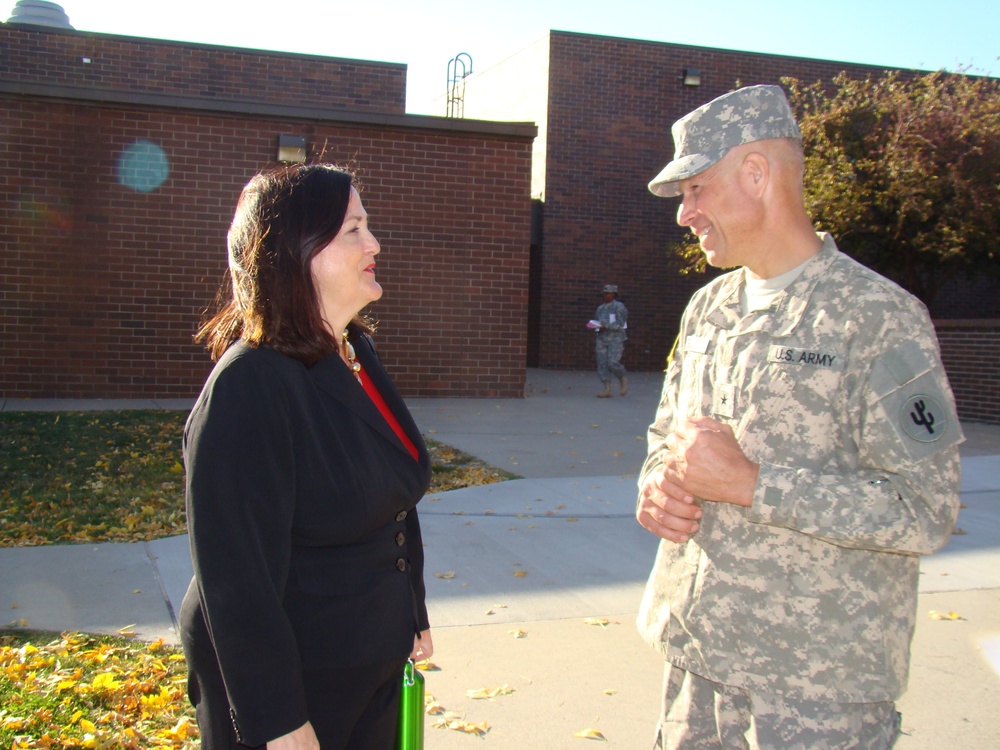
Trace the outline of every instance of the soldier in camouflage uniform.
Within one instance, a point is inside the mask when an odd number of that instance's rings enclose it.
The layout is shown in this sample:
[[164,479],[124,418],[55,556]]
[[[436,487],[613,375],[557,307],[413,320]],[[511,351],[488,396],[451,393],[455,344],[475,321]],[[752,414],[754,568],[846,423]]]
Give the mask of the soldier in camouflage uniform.
[[595,320],[599,325],[596,329],[596,342],[595,347],[598,373],[604,389],[598,394],[598,398],[607,398],[612,396],[610,384],[612,374],[619,380],[621,396],[626,395],[628,389],[626,368],[620,362],[624,349],[624,343],[627,339],[627,325],[628,311],[624,304],[617,299],[618,293],[617,285],[607,284],[602,289],[603,303],[596,309]]
[[662,539],[637,619],[642,636],[667,658],[664,704],[655,748],[889,749],[900,730],[894,702],[905,689],[916,605],[919,559],[947,543],[959,508],[960,473],[957,446],[963,439],[929,315],[919,300],[837,250],[833,237],[815,232],[803,205],[801,136],[783,92],[775,86],[754,86],[734,91],[695,110],[673,125],[676,156],[648,186],[656,196],[681,196],[677,223],[692,228],[712,266],[743,267],[713,281],[694,295],[682,318],[639,481],[638,521]]

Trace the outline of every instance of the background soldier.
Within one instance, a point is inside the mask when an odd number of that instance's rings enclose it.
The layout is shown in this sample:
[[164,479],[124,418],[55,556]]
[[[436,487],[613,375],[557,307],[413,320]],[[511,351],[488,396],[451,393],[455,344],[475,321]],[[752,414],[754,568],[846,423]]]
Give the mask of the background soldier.
[[628,390],[626,369],[620,362],[624,348],[624,343],[627,339],[627,325],[628,311],[624,304],[617,300],[618,292],[618,285],[608,284],[602,290],[603,302],[597,309],[594,320],[596,333],[596,355],[598,375],[603,385],[603,391],[598,394],[599,398],[611,398],[611,375],[620,380],[620,395],[625,396]]

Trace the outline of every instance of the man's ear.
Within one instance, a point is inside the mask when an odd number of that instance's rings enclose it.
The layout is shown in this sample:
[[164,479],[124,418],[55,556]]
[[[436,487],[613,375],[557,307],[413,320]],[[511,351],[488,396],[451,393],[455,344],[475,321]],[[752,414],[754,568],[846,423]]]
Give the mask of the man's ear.
[[744,159],[742,167],[745,176],[747,180],[747,188],[755,197],[760,197],[764,192],[768,184],[770,177],[770,163],[764,154],[757,152],[751,152]]

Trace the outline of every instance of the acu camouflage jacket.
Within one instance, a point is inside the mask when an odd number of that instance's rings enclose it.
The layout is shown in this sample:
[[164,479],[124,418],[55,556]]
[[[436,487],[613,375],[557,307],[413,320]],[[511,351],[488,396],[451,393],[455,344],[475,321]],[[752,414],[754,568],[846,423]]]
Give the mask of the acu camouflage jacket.
[[648,433],[649,452],[639,483],[662,463],[665,437],[685,418],[707,415],[732,426],[745,453],[761,467],[751,508],[704,501],[701,529],[684,545],[661,541],[637,622],[644,637],[681,668],[725,684],[802,699],[865,702],[897,699],[905,688],[915,614],[919,557],[946,544],[958,512],[960,475],[957,446],[963,439],[931,322],[923,305],[902,289],[841,253],[827,234],[822,249],[800,276],[764,310],[741,315],[742,269],[722,276],[695,294],[684,315],[656,418]]

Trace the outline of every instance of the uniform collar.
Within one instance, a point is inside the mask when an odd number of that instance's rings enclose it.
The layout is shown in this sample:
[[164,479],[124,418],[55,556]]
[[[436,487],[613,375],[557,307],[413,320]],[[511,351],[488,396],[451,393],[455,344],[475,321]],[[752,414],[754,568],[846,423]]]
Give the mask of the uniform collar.
[[734,272],[725,277],[713,304],[705,318],[711,324],[738,334],[761,332],[777,337],[789,336],[795,331],[804,316],[815,288],[841,253],[831,235],[820,231],[817,236],[822,240],[822,246],[798,278],[776,297],[770,307],[751,313],[744,317],[742,313],[741,295],[745,282],[745,269]]

